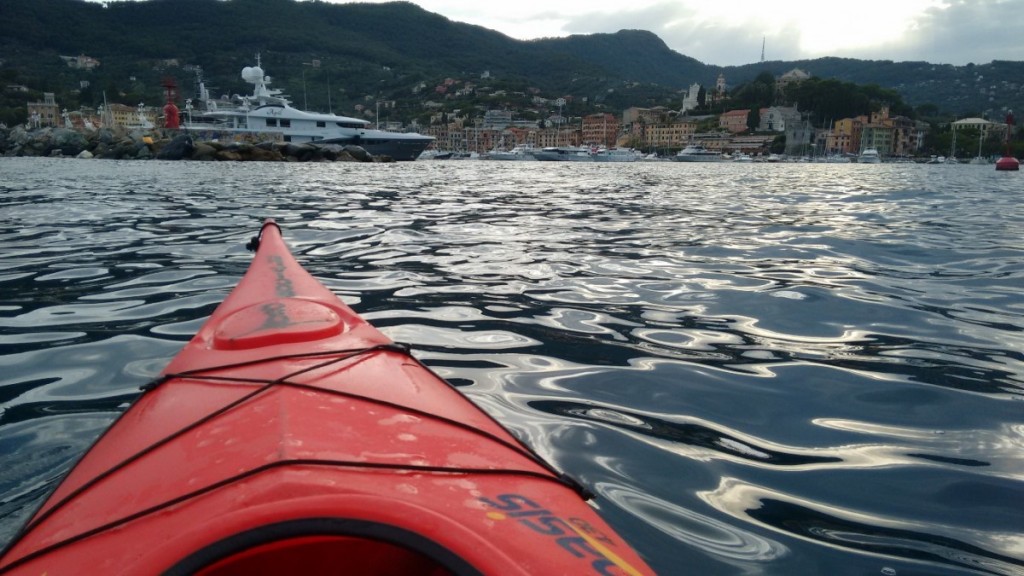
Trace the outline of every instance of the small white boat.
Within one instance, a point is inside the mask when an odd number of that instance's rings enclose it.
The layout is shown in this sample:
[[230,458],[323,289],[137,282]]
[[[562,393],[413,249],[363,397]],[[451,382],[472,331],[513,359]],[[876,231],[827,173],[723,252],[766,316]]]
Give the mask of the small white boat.
[[873,164],[881,163],[881,158],[879,152],[876,148],[865,148],[858,157],[858,163]]
[[836,154],[831,155],[823,156],[814,159],[814,163],[850,163],[851,159],[847,156]]
[[679,151],[672,159],[676,161],[687,162],[719,162],[724,160],[724,157],[718,152],[710,150],[699,144],[692,144]]
[[659,156],[656,152],[652,152],[647,154],[640,157],[638,161],[645,162],[656,162],[671,161],[671,157],[665,157]]
[[490,152],[486,155],[486,159],[502,161],[537,161],[533,155],[534,147],[528,144],[514,146],[511,150],[495,150]]
[[447,159],[451,158],[453,152],[433,149],[429,149],[424,151],[419,155],[418,159],[423,160],[438,160]]

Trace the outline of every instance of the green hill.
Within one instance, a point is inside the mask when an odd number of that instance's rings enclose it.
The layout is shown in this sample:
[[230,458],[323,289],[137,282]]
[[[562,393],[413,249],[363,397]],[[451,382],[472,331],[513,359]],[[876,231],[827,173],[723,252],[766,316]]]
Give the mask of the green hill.
[[[910,105],[934,104],[937,109],[957,114],[991,112],[995,117],[1003,107],[1024,109],[1024,62],[997,62],[959,67],[915,62],[866,61],[832,58],[793,62],[770,62],[730,68],[708,65],[674,51],[652,32],[633,30],[522,42],[482,27],[452,21],[406,2],[379,4],[337,4],[288,0],[155,0],[99,4],[75,0],[0,0],[0,79],[6,85],[28,86],[29,93],[4,91],[0,104],[0,121],[13,121],[16,110],[45,91],[57,93],[59,101],[70,108],[101,103],[105,92],[114,102],[159,104],[162,100],[161,81],[174,77],[184,96],[191,95],[193,78],[190,66],[200,66],[216,94],[249,92],[238,73],[260,54],[265,71],[297,102],[307,101],[310,107],[352,113],[358,104],[382,100],[396,100],[396,115],[408,117],[423,113],[422,103],[446,77],[488,88],[493,97],[453,101],[460,106],[520,107],[535,93],[549,98],[566,95],[577,106],[618,112],[627,106],[679,106],[680,92],[696,81],[710,87],[721,72],[732,86],[750,81],[766,70],[778,75],[797,66],[819,77],[896,89]],[[102,65],[92,70],[71,69],[60,57],[81,54],[98,59]],[[319,59],[318,69],[308,64]]]

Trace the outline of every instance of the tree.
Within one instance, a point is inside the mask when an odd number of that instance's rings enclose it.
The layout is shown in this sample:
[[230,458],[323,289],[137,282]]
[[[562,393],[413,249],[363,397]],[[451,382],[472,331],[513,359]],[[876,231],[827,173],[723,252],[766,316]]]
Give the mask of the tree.
[[760,124],[760,112],[758,107],[752,107],[749,112],[747,116],[747,128],[752,132],[756,131]]
[[787,139],[785,134],[781,134],[775,138],[770,146],[770,153],[780,154],[784,153],[786,148],[787,143]]
[[750,107],[755,107],[759,108],[772,106],[774,102],[775,88],[775,83],[774,76],[769,72],[762,72],[752,82],[738,86],[732,95],[733,101],[741,107],[745,108]]

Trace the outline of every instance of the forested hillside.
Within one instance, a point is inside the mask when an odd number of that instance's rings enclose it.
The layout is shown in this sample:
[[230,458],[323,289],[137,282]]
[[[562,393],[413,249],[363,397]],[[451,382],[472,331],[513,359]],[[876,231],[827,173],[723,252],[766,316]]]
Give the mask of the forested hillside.
[[[654,33],[634,30],[522,42],[481,27],[455,22],[406,2],[379,4],[337,4],[288,0],[154,0],[100,4],[74,0],[0,0],[0,78],[6,86],[27,86],[29,93],[4,91],[0,104],[0,121],[12,121],[11,110],[23,109],[25,99],[49,90],[68,106],[97,105],[105,94],[122,102],[160,102],[162,80],[171,76],[189,96],[194,76],[190,67],[201,66],[209,83],[220,93],[246,93],[249,89],[238,74],[260,54],[267,73],[297,101],[308,100],[309,107],[349,111],[360,103],[384,99],[396,101],[395,115],[418,114],[422,100],[446,77],[485,86],[495,93],[568,96],[577,107],[583,103],[616,113],[629,106],[679,106],[680,92],[696,81],[710,87],[721,72],[733,87],[749,82],[765,71],[778,75],[798,66],[818,78],[878,86],[897,91],[907,104],[955,114],[999,114],[1003,108],[1024,109],[1024,62],[997,62],[956,67],[918,62],[898,63],[831,58],[794,62],[769,62],[724,68],[701,62],[669,49]],[[82,54],[98,59],[101,65],[92,70],[73,69],[59,57]],[[515,105],[512,99],[479,105]]]

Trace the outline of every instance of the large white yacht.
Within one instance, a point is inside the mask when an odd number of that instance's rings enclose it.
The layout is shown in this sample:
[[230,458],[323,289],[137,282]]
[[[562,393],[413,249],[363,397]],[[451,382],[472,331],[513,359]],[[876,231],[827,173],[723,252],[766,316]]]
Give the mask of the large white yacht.
[[415,133],[395,132],[371,128],[369,121],[338,115],[304,111],[292,107],[290,101],[278,90],[269,88],[270,76],[265,76],[257,57],[257,66],[243,68],[242,78],[255,86],[252,95],[234,100],[212,99],[201,79],[198,88],[198,104],[188,99],[183,117],[182,128],[210,138],[218,138],[222,134],[229,136],[247,135],[256,140],[262,135],[295,143],[346,144],[359,145],[372,155],[389,157],[399,161],[414,160],[434,141],[433,137]]

